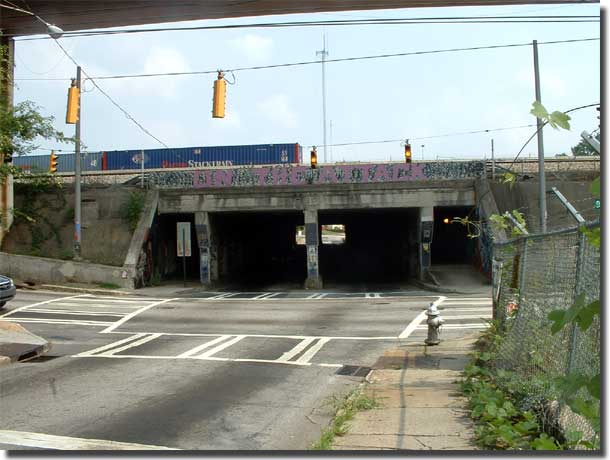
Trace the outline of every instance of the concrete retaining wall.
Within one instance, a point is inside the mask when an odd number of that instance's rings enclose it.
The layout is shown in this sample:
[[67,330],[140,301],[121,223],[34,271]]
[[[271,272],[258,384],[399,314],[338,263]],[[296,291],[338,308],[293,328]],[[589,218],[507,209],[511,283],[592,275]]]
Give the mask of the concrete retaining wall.
[[45,283],[50,284],[60,284],[68,282],[89,283],[93,284],[112,283],[124,288],[133,288],[133,281],[134,273],[119,267],[71,261],[67,261],[20,255],[16,255],[0,252],[0,273],[10,276],[18,280],[33,281],[39,284]]

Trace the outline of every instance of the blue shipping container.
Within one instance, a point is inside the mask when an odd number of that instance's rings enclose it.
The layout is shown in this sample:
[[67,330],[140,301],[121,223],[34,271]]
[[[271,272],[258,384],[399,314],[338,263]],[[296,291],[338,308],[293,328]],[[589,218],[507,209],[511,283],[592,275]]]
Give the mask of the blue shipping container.
[[[26,171],[34,173],[44,173],[49,171],[50,161],[50,154],[48,155],[28,155],[13,157],[13,164]],[[81,152],[81,169],[83,172],[88,171],[102,171],[102,152]],[[65,154],[57,154],[57,172],[62,173],[70,173],[75,171],[75,153]]]
[[231,146],[197,147],[161,149],[152,149],[104,152],[102,170],[141,169],[140,154],[144,152],[144,165],[145,169],[170,168],[199,168],[244,165],[249,165],[301,163],[301,148],[298,143],[291,144],[270,144]]

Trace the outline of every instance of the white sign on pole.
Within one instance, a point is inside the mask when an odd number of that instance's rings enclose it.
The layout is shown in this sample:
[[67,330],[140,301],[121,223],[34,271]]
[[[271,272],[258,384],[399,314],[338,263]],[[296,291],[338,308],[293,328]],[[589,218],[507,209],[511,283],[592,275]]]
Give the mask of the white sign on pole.
[[177,257],[191,257],[191,237],[190,222],[177,222]]

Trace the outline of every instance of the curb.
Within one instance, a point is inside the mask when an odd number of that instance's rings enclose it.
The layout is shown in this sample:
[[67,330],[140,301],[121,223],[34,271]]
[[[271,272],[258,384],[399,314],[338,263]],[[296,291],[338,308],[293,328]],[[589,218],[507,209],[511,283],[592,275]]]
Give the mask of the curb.
[[94,288],[84,288],[60,285],[53,285],[43,284],[34,288],[28,285],[28,289],[39,290],[37,289],[44,290],[57,291],[77,293],[87,294],[102,295],[108,295],[131,296],[135,293],[127,291],[104,289]]

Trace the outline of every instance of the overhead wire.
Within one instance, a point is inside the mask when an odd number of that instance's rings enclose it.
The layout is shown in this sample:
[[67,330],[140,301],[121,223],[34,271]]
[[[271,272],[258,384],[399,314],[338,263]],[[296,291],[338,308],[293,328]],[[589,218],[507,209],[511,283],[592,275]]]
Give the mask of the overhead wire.
[[[229,24],[207,25],[187,27],[161,27],[138,29],[92,30],[65,31],[64,37],[80,37],[157,32],[183,32],[207,30],[224,30],[248,28],[266,28],[348,26],[356,25],[360,26],[367,25],[405,25],[428,24],[499,24],[504,23],[508,24],[523,23],[585,23],[600,22],[600,15],[537,15],[533,16],[468,16],[446,17],[398,18],[354,19],[297,21],[252,23],[242,24]],[[50,38],[46,36],[19,38],[17,41],[42,40]],[[17,34],[9,34],[6,36],[20,36]]]
[[[440,49],[386,54],[363,56],[329,59],[324,60],[325,64],[332,63],[400,57],[457,52],[523,47],[532,46],[532,42],[520,43],[496,45],[488,45],[472,47]],[[216,74],[218,69],[211,70],[180,72],[172,72],[137,74],[114,75],[106,76],[96,76],[96,80],[115,79],[140,78],[170,76]],[[235,72],[299,66],[319,64],[323,62],[322,60],[313,60],[288,63],[221,69],[225,72]],[[596,37],[592,38],[574,39],[538,42],[538,45],[546,45],[595,41],[599,41],[601,38]],[[15,80],[24,81],[61,81],[70,80],[70,78],[56,77],[58,78],[21,78]]]

